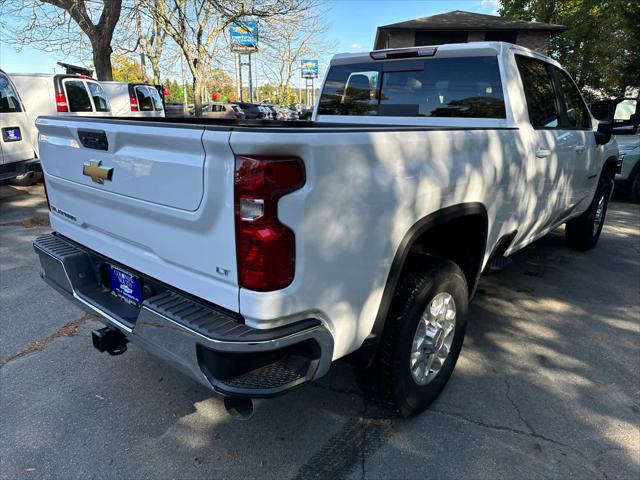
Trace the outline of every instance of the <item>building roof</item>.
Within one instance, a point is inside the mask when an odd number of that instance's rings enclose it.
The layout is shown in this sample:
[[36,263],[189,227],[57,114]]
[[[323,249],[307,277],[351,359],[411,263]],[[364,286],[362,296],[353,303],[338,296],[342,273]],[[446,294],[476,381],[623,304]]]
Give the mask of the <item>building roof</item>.
[[567,27],[560,25],[525,21],[496,16],[456,10],[451,12],[416,19],[378,27],[378,30],[481,30],[533,30],[561,32],[567,30]]

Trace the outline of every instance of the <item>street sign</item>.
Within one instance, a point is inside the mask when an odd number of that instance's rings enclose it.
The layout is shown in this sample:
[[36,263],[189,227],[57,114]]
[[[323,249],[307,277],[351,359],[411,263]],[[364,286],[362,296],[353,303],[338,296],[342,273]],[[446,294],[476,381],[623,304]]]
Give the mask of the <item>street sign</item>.
[[231,25],[230,30],[231,49],[233,52],[246,54],[255,52],[258,48],[258,30],[256,22],[239,22]]
[[302,78],[318,78],[318,60],[301,60],[301,74]]

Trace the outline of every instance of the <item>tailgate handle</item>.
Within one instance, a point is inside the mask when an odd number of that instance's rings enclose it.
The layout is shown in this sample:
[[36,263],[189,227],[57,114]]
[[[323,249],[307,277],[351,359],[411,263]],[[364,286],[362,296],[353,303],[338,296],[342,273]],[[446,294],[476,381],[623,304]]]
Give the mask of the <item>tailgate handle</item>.
[[83,146],[87,148],[99,150],[108,150],[108,144],[107,137],[104,131],[96,130],[78,130],[79,139]]

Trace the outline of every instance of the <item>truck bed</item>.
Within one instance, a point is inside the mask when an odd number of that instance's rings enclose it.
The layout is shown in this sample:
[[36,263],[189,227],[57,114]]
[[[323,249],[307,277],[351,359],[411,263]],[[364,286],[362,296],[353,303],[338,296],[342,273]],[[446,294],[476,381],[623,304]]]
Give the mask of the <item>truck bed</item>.
[[[515,129],[505,128],[362,124],[175,118],[90,118],[41,117],[38,122],[45,174],[52,211],[51,221],[54,231],[129,268],[223,308],[241,314],[247,325],[257,328],[276,328],[320,306],[330,330],[349,330],[339,336],[334,355],[343,356],[370,333],[376,313],[368,312],[365,323],[355,321],[355,313],[379,304],[393,258],[403,238],[417,218],[459,202],[482,202],[487,188],[504,193],[492,196],[508,214],[489,234],[488,246],[506,232],[516,230],[517,189],[503,189],[520,152]],[[278,219],[295,233],[296,263],[294,281],[286,288],[271,292],[257,292],[239,286],[237,264],[234,185],[236,159],[240,157],[298,158],[303,160],[307,178],[304,187],[282,198],[278,204]],[[108,149],[87,147],[79,142],[84,131],[105,134]],[[86,168],[112,170],[113,178],[98,184],[82,170]],[[353,300],[349,306],[334,301],[338,293]]]

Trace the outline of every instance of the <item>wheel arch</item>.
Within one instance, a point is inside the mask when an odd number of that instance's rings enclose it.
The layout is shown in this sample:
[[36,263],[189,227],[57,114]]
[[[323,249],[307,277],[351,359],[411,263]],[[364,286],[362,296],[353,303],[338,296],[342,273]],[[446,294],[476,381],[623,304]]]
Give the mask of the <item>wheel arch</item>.
[[[481,203],[475,202],[452,205],[442,209],[428,215],[415,222],[405,235],[396,251],[383,292],[382,298],[370,337],[375,341],[383,331],[386,318],[390,308],[398,282],[412,253],[421,254],[428,254],[433,252],[425,251],[420,251],[421,241],[430,239],[429,234],[437,233],[439,229],[454,225],[458,227],[466,221],[472,221],[476,226],[480,225],[481,231],[476,233],[479,244],[473,246],[477,254],[472,265],[459,265],[466,275],[470,296],[472,296],[479,278],[486,249],[488,229],[488,217],[486,207]],[[448,258],[459,264],[455,259],[447,256],[443,258]]]
[[613,180],[618,170],[618,156],[611,156],[606,159],[604,163],[601,171],[600,178],[604,178],[606,179]]

